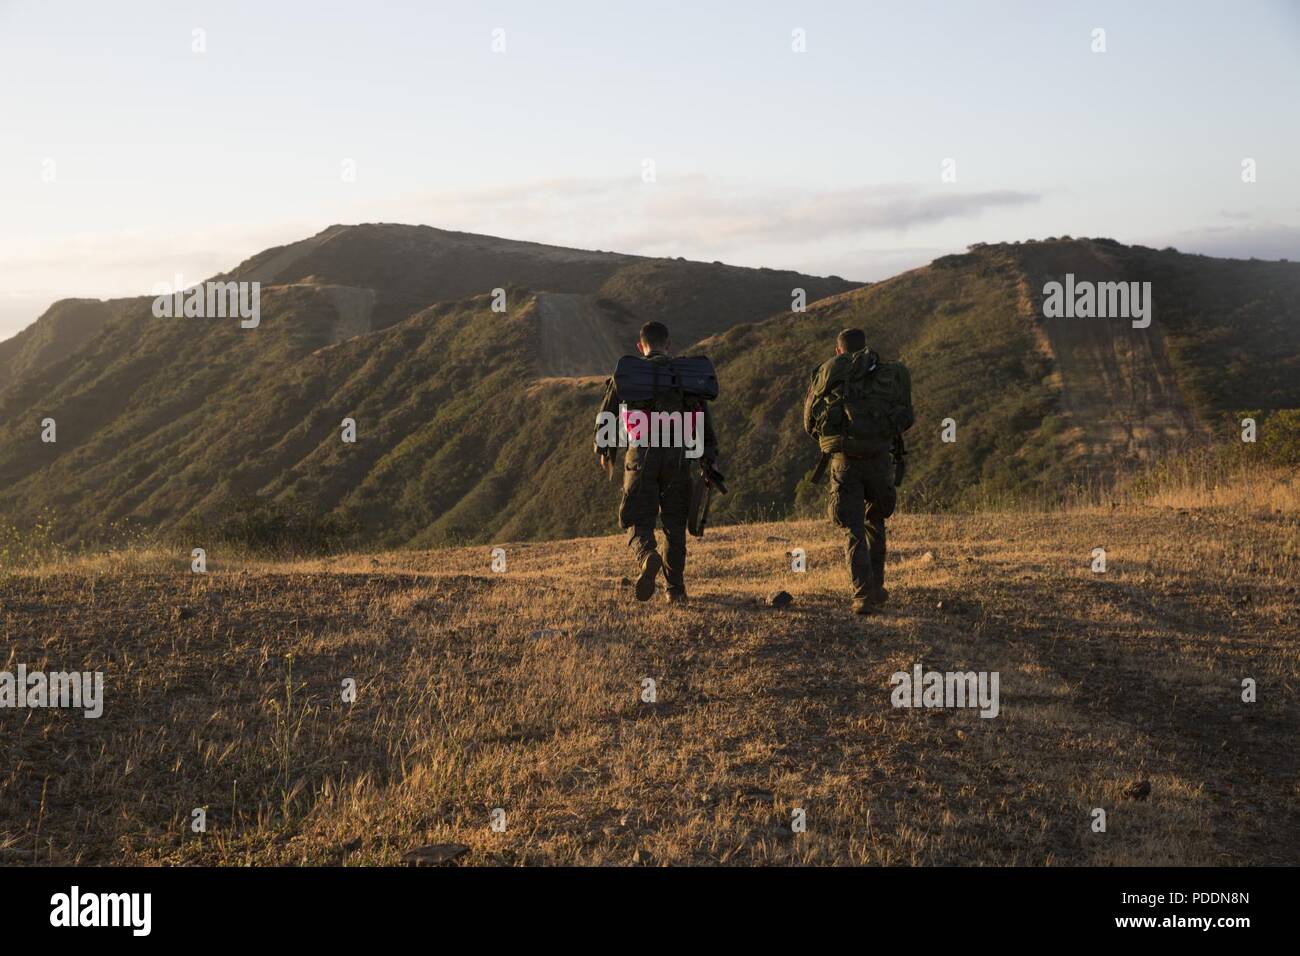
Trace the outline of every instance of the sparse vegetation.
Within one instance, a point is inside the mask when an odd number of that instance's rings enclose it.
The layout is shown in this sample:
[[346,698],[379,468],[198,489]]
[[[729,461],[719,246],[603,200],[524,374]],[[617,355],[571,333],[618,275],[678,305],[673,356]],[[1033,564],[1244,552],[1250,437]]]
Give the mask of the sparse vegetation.
[[209,548],[232,547],[242,552],[283,557],[334,553],[343,548],[356,534],[356,526],[340,515],[323,512],[313,502],[285,499],[229,497],[214,504],[202,514],[189,516],[179,525],[172,537],[173,543],[180,547],[201,543]]
[[[99,721],[60,711],[27,711],[0,747],[0,861],[14,863],[390,864],[415,845],[452,840],[472,847],[463,864],[1297,864],[1294,742],[1300,719],[1295,696],[1300,527],[1295,478],[1279,510],[1244,495],[1225,506],[1138,504],[1041,515],[903,516],[891,525],[890,607],[867,620],[849,616],[839,543],[824,521],[713,528],[691,557],[691,606],[636,605],[619,581],[629,562],[621,536],[508,547],[509,571],[492,574],[486,548],[351,555],[290,563],[237,561],[215,551],[208,576],[189,574],[184,553],[136,561],[90,558],[22,570],[6,587],[0,619],[14,658],[35,666],[105,670],[106,711]],[[938,669],[998,670],[1002,714],[988,721],[969,711],[904,711],[889,706],[889,675],[918,661]],[[774,611],[763,598],[778,587],[795,595],[790,608]],[[1239,684],[1248,675],[1261,687],[1257,704],[1243,704]],[[808,573],[790,572],[788,550],[806,548]],[[1108,810],[1108,833],[1089,832],[1092,807]],[[1108,549],[1107,573],[1090,572],[1090,551]],[[807,833],[789,831],[793,808],[807,811]],[[1136,780],[1150,782],[1149,801],[1124,796]],[[191,832],[194,807],[207,808],[207,833]],[[493,807],[507,811],[505,833],[488,828]],[[342,680],[356,679],[357,703],[342,702]],[[656,680],[657,702],[641,701],[643,678]]]
[[[57,512],[59,542],[103,541],[109,524],[129,520],[167,534],[219,535],[265,548],[423,547],[602,533],[610,529],[619,487],[604,480],[590,453],[592,415],[601,395],[601,376],[539,377],[555,342],[545,346],[535,298],[526,288],[508,286],[508,314],[493,313],[486,295],[417,308],[409,303],[444,289],[438,274],[411,267],[376,304],[376,331],[335,343],[336,303],[325,285],[299,282],[265,289],[262,327],[252,334],[233,323],[154,319],[141,304],[80,352],[0,393],[0,505],[14,522],[29,524],[43,508]],[[909,437],[909,473],[900,498],[903,510],[963,513],[986,508],[1044,508],[1093,495],[1175,451],[1235,442],[1230,412],[1254,408],[1261,415],[1259,454],[1300,406],[1299,266],[1213,260],[1083,239],[984,245],[881,283],[823,298],[804,313],[788,312],[792,284],[822,296],[838,286],[791,273],[592,254],[484,239],[505,249],[473,256],[534,256],[561,269],[555,284],[588,289],[594,303],[668,321],[687,349],[692,334],[726,329],[701,345],[716,362],[723,386],[716,413],[731,492],[714,505],[717,521],[771,520],[820,512],[820,491],[805,484],[818,455],[798,423],[806,383],[842,326],[861,325],[875,348],[911,367],[919,422]],[[1043,330],[1035,297],[1043,275],[1068,269],[1154,281],[1159,315],[1153,336],[1101,338],[1084,328]],[[412,262],[449,242],[436,230],[355,226],[306,249],[276,249],[239,267],[238,274],[384,283],[372,250],[391,247],[393,261]],[[58,421],[59,443],[42,444],[33,425],[48,414]],[[338,426],[346,415],[359,422],[356,445],[341,443]],[[957,422],[957,442],[939,443],[941,422]]]
[[[310,502],[317,526],[328,516],[369,545],[425,545],[604,531],[614,493],[590,463],[590,430],[600,384],[581,381],[534,384],[539,372],[539,323],[533,294],[507,282],[508,313],[493,313],[488,294],[440,300],[494,288],[503,272],[545,289],[589,293],[608,308],[671,321],[682,340],[787,308],[793,284],[815,297],[851,289],[852,283],[790,273],[592,253],[408,226],[332,227],[311,240],[256,255],[229,275],[263,281],[261,326],[254,332],[220,320],[155,319],[146,299],[128,300],[103,333],[60,362],[28,363],[20,380],[0,393],[0,511],[26,523],[45,506],[58,511],[63,541],[103,540],[109,524],[130,518],[172,536],[182,529],[207,532],[244,499],[255,509]],[[376,288],[371,332],[339,342],[335,285]],[[58,443],[42,443],[34,426],[48,415],[58,421]],[[358,421],[358,441],[350,447],[339,441],[339,424],[346,415]],[[239,531],[260,538],[274,530],[258,518]]]

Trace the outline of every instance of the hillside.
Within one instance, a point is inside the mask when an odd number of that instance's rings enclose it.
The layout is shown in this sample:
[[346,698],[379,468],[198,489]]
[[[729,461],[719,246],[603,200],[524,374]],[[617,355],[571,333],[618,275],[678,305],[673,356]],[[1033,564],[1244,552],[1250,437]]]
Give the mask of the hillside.
[[[810,301],[860,285],[837,277],[819,278],[791,272],[589,251],[418,226],[394,224],[334,225],[307,239],[262,251],[212,280],[258,282],[265,286],[308,285],[364,290],[375,300],[362,321],[347,320],[353,335],[385,328],[434,303],[454,300],[511,286],[582,297],[582,308],[593,309],[624,325],[673,318],[683,345],[743,321],[764,319],[790,301],[792,288],[804,288]],[[36,374],[84,347],[110,322],[125,317],[138,324],[148,308],[148,296],[109,300],[61,299],[21,333],[0,344],[0,391],[27,375]],[[563,344],[580,343],[576,331]]]
[[[801,401],[813,368],[833,353],[835,333],[846,326],[863,327],[873,348],[911,368],[918,423],[908,436],[909,460],[902,506],[926,510],[1052,500],[1067,489],[1197,442],[1240,446],[1237,412],[1300,409],[1300,264],[1217,260],[1096,240],[1062,240],[979,247],[877,284],[817,303],[804,315],[785,314],[761,324],[737,327],[701,345],[719,364],[725,399],[717,404],[731,474],[745,477],[717,512],[723,520],[782,515],[819,509],[824,493],[802,480],[817,458],[815,448],[801,431]],[[1135,329],[1123,319],[1044,320],[1041,307],[1042,283],[1067,271],[1096,282],[1115,277],[1152,282],[1157,314],[1149,329]],[[950,417],[956,425],[956,442],[941,442],[941,422]],[[1242,453],[1266,455],[1264,440]]]
[[36,373],[60,361],[87,344],[111,321],[133,305],[133,300],[65,299],[55,303],[32,325],[0,343],[0,391],[24,376]]
[[[408,304],[446,302],[509,287],[581,296],[585,307],[599,310],[608,320],[636,327],[652,319],[674,322],[682,346],[743,321],[762,320],[790,303],[792,288],[804,287],[810,301],[860,285],[837,278],[818,278],[791,272],[589,251],[419,226],[395,224],[366,224],[351,226],[334,225],[307,240],[262,252],[221,277],[274,284],[330,284],[377,290]],[[581,326],[566,331],[563,345],[582,345],[584,330]],[[374,324],[377,329],[413,313],[409,308]]]
[[[1241,453],[1267,455],[1274,413],[1300,407],[1300,265],[1208,259],[1097,240],[1064,240],[980,247],[868,287],[765,270],[549,249],[528,260],[532,245],[416,227],[334,227],[302,245],[264,252],[231,273],[266,278],[261,328],[245,331],[233,322],[153,319],[143,301],[81,349],[0,391],[0,511],[22,525],[50,516],[62,541],[110,539],[126,526],[208,543],[231,535],[258,544],[425,546],[600,533],[610,528],[619,490],[596,470],[590,448],[592,418],[611,359],[631,346],[639,322],[659,317],[716,361],[724,391],[715,408],[731,490],[714,511],[721,522],[820,513],[824,494],[805,480],[817,457],[798,421],[810,371],[830,354],[839,328],[860,324],[877,350],[912,367],[918,424],[912,433],[903,508],[941,510],[1020,501],[1050,501],[1074,487],[1199,440],[1238,445],[1235,412],[1261,411],[1262,443]],[[1153,282],[1157,319],[1143,331],[1122,320],[1043,320],[1039,301],[1043,279],[1063,273]],[[494,312],[488,291],[415,307],[424,298],[453,294],[467,282],[535,281],[551,276],[540,288],[508,284],[506,313]],[[805,313],[786,312],[794,286],[817,298]],[[59,443],[41,444],[39,422],[48,415],[58,421]],[[339,439],[345,416],[357,422],[356,444]],[[938,440],[945,417],[957,424],[954,444]],[[497,263],[492,269],[469,256],[473,247]]]
[[[1294,479],[1283,511],[1263,507],[1264,488],[1239,488],[1247,508],[1149,507],[1052,515],[902,516],[891,527],[890,606],[866,620],[847,614],[840,543],[822,520],[711,530],[691,554],[691,605],[636,604],[621,581],[629,566],[622,536],[505,545],[507,569],[493,574],[487,548],[349,555],[304,563],[242,563],[214,550],[206,576],[190,574],[188,552],[125,553],[24,570],[5,579],[0,625],[27,666],[105,671],[103,717],[39,709],[11,715],[0,757],[0,864],[394,864],[411,848],[453,841],[469,848],[461,864],[1300,865],[1296,762],[1300,540]],[[894,709],[890,676],[923,668],[999,673],[999,711]],[[1108,548],[1107,573],[1090,572],[1091,548]],[[786,551],[805,548],[808,572],[792,573]],[[778,587],[794,595],[785,611],[763,603]],[[191,832],[192,808],[207,808],[207,833]],[[1244,677],[1258,682],[1257,703],[1241,701]],[[1091,831],[1096,807],[1107,811],[1106,833]],[[505,832],[489,829],[493,808],[505,810]],[[346,678],[356,681],[356,703],[340,700]],[[804,810],[807,832],[791,832],[794,810]]]
[[[11,347],[14,380],[0,391],[0,512],[21,525],[54,514],[63,540],[105,540],[128,526],[165,530],[256,494],[294,492],[312,514],[346,507],[349,520],[389,519],[388,504],[410,516],[401,528],[375,527],[389,541],[445,533],[429,526],[440,517],[448,535],[468,534],[457,513],[473,514],[483,494],[483,470],[501,450],[501,435],[461,460],[442,445],[468,427],[499,428],[494,414],[474,422],[471,394],[490,407],[498,389],[518,403],[526,383],[547,372],[545,355],[566,375],[603,372],[610,356],[631,350],[640,322],[674,315],[680,334],[701,336],[767,315],[788,303],[794,286],[818,297],[854,287],[852,283],[770,270],[586,252],[420,227],[369,225],[331,227],[309,240],[260,253],[220,278],[263,282],[261,326],[253,330],[220,320],[154,319],[147,297],[110,303],[58,304]],[[345,414],[358,417],[361,438],[344,470],[330,441]],[[539,311],[536,298],[515,283],[532,282],[569,308]],[[86,341],[76,349],[68,316],[86,313],[102,321],[85,324]],[[509,313],[493,313],[487,292],[508,287]],[[58,442],[41,443],[38,424],[48,416],[57,422]],[[600,349],[583,351],[593,324],[608,326]],[[421,496],[430,484],[446,487],[427,500]],[[555,523],[528,519],[536,530]],[[53,338],[59,348],[35,346]],[[508,374],[484,377],[491,367]]]

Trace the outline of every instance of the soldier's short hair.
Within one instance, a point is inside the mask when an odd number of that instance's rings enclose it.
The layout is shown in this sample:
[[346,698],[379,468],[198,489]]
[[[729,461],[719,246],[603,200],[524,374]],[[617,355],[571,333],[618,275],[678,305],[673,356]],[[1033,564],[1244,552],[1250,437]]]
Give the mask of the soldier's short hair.
[[665,324],[656,321],[651,321],[642,326],[639,333],[640,341],[647,346],[653,348],[667,346],[669,339],[669,331]]
[[842,329],[837,338],[837,344],[846,355],[863,350],[866,346],[866,336],[863,329]]

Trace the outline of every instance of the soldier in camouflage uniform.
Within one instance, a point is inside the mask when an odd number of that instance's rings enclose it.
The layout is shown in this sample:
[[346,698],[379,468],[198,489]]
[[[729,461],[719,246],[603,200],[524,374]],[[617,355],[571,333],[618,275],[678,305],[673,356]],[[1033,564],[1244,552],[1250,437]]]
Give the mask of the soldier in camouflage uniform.
[[[883,587],[886,552],[886,520],[893,514],[896,504],[893,461],[888,444],[882,447],[857,449],[854,454],[836,452],[830,455],[830,480],[829,515],[834,525],[844,531],[845,553],[853,585],[852,610],[859,614],[867,614],[887,600],[889,592]],[[866,349],[866,335],[861,329],[845,329],[837,339],[836,356],[847,355]],[[819,368],[806,399],[804,409],[804,428],[810,434],[817,438],[813,417]]]
[[[629,542],[640,568],[635,590],[638,601],[649,600],[654,594],[657,575],[662,569],[667,586],[666,600],[676,603],[685,601],[686,534],[691,498],[693,470],[698,468],[699,460],[686,457],[686,447],[652,447],[634,446],[627,449],[623,474],[623,491],[618,513],[620,527],[629,529]],[[669,330],[660,322],[649,322],[640,329],[638,352],[650,361],[667,363],[670,358]],[[703,411],[703,460],[716,464],[718,449],[707,402],[688,399],[681,412]],[[612,376],[607,381],[601,412],[618,415],[621,401]],[[618,449],[596,446],[596,453],[606,468],[612,469]],[[656,518],[662,522],[666,543],[665,554],[660,556],[655,535]],[[627,403],[629,408],[643,407],[635,403]],[[660,407],[659,411],[677,411]]]

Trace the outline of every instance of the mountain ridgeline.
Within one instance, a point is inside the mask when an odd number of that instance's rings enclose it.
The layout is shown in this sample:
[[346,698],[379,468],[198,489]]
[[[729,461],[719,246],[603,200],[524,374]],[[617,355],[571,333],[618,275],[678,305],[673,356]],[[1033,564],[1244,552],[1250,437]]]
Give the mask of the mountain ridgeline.
[[[261,324],[246,330],[234,319],[154,318],[149,299],[62,302],[0,349],[0,514],[19,526],[47,521],[64,543],[109,541],[132,528],[201,545],[228,538],[310,546],[428,546],[597,534],[611,529],[619,488],[599,471],[592,450],[593,417],[607,373],[648,319],[668,323],[680,348],[713,356],[723,388],[715,410],[731,494],[715,501],[714,521],[808,514],[821,508],[822,491],[807,483],[817,452],[800,428],[802,400],[813,368],[831,354],[838,329],[860,325],[876,350],[911,367],[917,408],[902,507],[941,510],[1020,500],[1048,501],[1074,484],[1193,444],[1238,441],[1238,414],[1259,414],[1264,447],[1272,423],[1294,421],[1300,396],[1300,264],[1209,259],[1094,239],[979,246],[873,285],[772,270],[574,250],[420,227],[376,224],[332,227],[307,240],[260,253],[218,279],[261,282]],[[1042,286],[1067,274],[1089,281],[1150,282],[1156,308],[1148,329],[1114,318],[1043,319]],[[789,312],[795,288],[807,295],[807,311]],[[342,441],[343,419],[356,421],[356,442]],[[57,441],[41,440],[46,419],[54,419]]]

